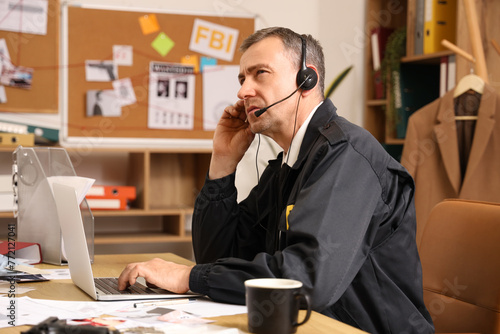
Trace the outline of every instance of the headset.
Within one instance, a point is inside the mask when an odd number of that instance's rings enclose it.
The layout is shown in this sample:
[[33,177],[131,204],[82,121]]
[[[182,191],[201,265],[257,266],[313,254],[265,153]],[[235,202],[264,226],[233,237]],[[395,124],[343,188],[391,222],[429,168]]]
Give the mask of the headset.
[[306,66],[306,39],[301,35],[299,35],[301,39],[302,43],[301,69],[298,71],[296,79],[297,84],[301,89],[305,90],[309,90],[315,87],[316,83],[317,85],[318,77],[316,71],[312,68]]
[[270,108],[273,106],[286,100],[295,94],[299,89],[306,90],[310,90],[314,88],[318,80],[318,76],[316,72],[313,68],[306,66],[306,50],[307,52],[306,43],[306,39],[301,35],[298,36],[301,38],[302,46],[301,67],[297,74],[296,78],[296,82],[298,87],[288,96],[268,106],[258,110],[254,113],[256,117],[260,116]]

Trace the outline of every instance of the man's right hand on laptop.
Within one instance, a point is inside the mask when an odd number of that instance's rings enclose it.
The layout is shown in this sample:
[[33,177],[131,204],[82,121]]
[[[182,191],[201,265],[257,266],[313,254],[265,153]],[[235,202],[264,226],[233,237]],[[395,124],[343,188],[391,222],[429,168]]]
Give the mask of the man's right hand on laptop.
[[186,293],[189,289],[189,278],[192,266],[182,265],[156,258],[145,262],[140,262],[128,264],[119,276],[118,283],[118,287],[120,290],[124,290],[135,283],[138,277],[143,277],[149,285],[153,285],[160,288],[176,293]]

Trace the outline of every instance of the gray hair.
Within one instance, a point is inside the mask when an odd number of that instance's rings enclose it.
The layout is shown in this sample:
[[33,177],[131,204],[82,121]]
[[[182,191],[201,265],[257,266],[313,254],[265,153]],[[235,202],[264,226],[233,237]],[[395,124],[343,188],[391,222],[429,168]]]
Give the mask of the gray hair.
[[318,82],[320,92],[323,96],[325,87],[324,83],[325,71],[324,57],[323,50],[319,42],[310,35],[300,35],[290,29],[281,27],[271,27],[259,30],[255,32],[243,41],[239,49],[243,53],[249,49],[254,44],[268,37],[278,37],[282,42],[286,51],[290,55],[290,60],[295,62],[299,70],[301,66],[302,48],[302,41],[301,36],[306,40],[306,62],[313,65],[318,69]]

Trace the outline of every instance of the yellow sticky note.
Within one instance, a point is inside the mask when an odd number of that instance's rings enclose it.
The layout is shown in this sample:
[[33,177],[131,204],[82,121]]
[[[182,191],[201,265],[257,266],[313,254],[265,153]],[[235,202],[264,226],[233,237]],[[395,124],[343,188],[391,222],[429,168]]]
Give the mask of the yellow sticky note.
[[187,55],[181,58],[181,64],[190,65],[194,66],[195,73],[199,73],[199,65],[198,56],[196,55]]
[[290,213],[294,207],[294,205],[288,205],[286,209],[286,227],[288,231],[289,227],[289,222],[288,218]]
[[175,43],[174,41],[169,38],[166,34],[162,32],[155,39],[151,44],[154,49],[163,56],[165,56],[174,47]]
[[139,21],[143,34],[145,35],[153,33],[159,31],[160,28],[155,14],[148,14],[140,17],[139,16]]

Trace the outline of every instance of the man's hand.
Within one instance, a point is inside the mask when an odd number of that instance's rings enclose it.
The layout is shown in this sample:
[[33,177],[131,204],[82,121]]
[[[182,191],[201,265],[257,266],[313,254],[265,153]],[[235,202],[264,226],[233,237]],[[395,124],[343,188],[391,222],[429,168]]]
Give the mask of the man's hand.
[[226,107],[221,117],[215,130],[213,141],[213,151],[209,174],[209,179],[215,179],[223,177],[232,173],[236,170],[236,166],[243,157],[251,144],[255,135],[251,131],[247,119],[243,100],[240,100],[233,105]]
[[156,287],[165,289],[175,293],[186,293],[189,289],[189,278],[192,266],[182,265],[156,258],[146,262],[134,263],[128,264],[119,277],[118,282],[118,289],[123,290],[135,283],[138,277],[143,277],[149,285],[153,285]]

